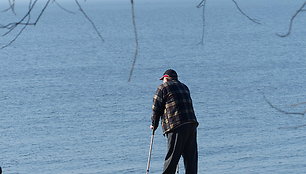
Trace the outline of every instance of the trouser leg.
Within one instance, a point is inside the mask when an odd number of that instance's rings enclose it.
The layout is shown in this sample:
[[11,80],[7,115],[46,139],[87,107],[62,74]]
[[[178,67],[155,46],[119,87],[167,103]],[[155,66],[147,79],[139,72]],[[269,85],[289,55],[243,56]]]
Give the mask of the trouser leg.
[[184,159],[184,163],[186,171],[186,174],[197,174],[198,154],[197,150],[196,131],[196,126],[192,124],[186,124],[176,130],[172,132],[167,134],[168,140],[168,152],[166,156],[164,166],[164,170],[163,174],[174,174],[179,161],[181,155],[183,155]]
[[184,163],[186,172],[185,174],[197,174],[198,164],[198,158],[197,141],[197,136],[196,127],[192,127],[188,130],[190,130],[190,133],[186,141],[186,143],[182,154],[184,159]]
[[174,174],[181,155],[182,154],[183,146],[183,142],[182,138],[179,134],[178,132],[172,132],[167,134],[168,140],[168,151],[166,157],[165,156],[164,169],[163,174]]

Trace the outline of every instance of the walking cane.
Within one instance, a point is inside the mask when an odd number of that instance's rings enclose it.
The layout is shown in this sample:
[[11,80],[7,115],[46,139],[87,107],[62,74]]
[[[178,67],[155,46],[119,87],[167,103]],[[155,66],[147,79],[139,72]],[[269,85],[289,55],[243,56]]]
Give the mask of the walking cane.
[[150,163],[151,159],[152,148],[153,144],[154,134],[155,130],[153,129],[151,137],[150,146],[148,160],[146,174],[149,174]]

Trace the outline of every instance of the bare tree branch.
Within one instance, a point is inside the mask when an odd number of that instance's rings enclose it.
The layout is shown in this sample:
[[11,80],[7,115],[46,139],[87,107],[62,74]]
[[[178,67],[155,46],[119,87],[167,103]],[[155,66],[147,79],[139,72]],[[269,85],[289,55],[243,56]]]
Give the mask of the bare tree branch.
[[206,0],[201,0],[201,1],[197,6],[197,8],[201,8],[201,7],[205,6]]
[[304,116],[306,113],[306,111],[302,112],[289,112],[281,109],[275,106],[268,100],[264,94],[263,95],[264,99],[270,106],[272,108],[278,111],[279,112],[290,115],[300,115]]
[[[306,111],[302,112],[289,112],[281,109],[275,106],[268,100],[264,94],[263,95],[264,99],[270,106],[272,108],[284,114],[291,115],[300,115],[305,116],[306,112]],[[302,124],[304,125],[293,126],[287,127],[281,127],[278,129],[296,129],[304,127],[306,127],[306,124]],[[298,103],[301,104],[305,104],[306,102],[302,103]],[[299,104],[294,104],[297,105]]]
[[291,105],[292,106],[294,107],[299,105],[306,104],[306,102],[301,102],[303,103],[299,103]]
[[15,8],[15,0],[12,0],[12,3],[11,0],[8,0],[10,4],[11,7],[11,11],[14,12],[12,13],[16,15]]
[[56,1],[58,0],[53,0],[53,4],[54,3],[60,8],[64,11],[71,14],[75,14],[75,12],[71,11],[66,8],[64,8],[61,4]]
[[257,24],[261,24],[262,23],[258,22],[259,20],[249,17],[239,6],[237,2],[234,0],[231,1],[235,4],[236,7],[242,15],[246,17],[251,21]]
[[296,129],[304,127],[306,127],[306,124],[302,124],[304,125],[295,126],[294,128]]
[[[1,47],[1,49],[2,49],[9,46],[14,42],[15,42],[15,41],[22,33],[26,28],[28,25],[24,25],[22,28],[14,38],[7,44]],[[32,7],[32,0],[30,0],[29,3],[29,11]],[[29,23],[30,19],[31,21],[31,16],[29,12],[27,23]]]
[[12,0],[8,0],[9,6],[8,8],[2,11],[2,12],[6,12],[11,10],[14,15],[16,15],[15,8],[15,0],[10,1]]
[[25,15],[20,21],[16,22],[10,23],[1,27],[1,28],[5,28],[9,30],[9,31],[2,35],[4,36],[8,34],[16,28],[17,26],[22,25],[33,25],[35,26],[41,17],[48,6],[51,0],[48,0],[38,16],[35,21],[36,22],[30,23],[28,22],[24,23],[23,21],[29,16],[32,11],[38,0],[35,0],[33,4],[31,6],[27,13]]
[[197,6],[197,8],[202,8],[202,33],[201,42],[200,40],[199,44],[204,45],[204,41],[205,27],[205,14],[206,0],[202,0]]
[[305,7],[306,3],[306,1],[305,1],[302,6],[298,9],[292,17],[291,16],[288,32],[285,34],[277,34],[279,33],[275,34],[280,37],[286,37],[290,35],[291,33],[293,22],[296,17],[299,13],[304,12],[306,11],[306,9],[302,9]]
[[[17,40],[17,39],[22,33],[26,28],[28,25],[24,25],[22,28],[14,38],[7,44],[1,47],[1,49],[3,49],[11,45],[11,44]],[[29,13],[27,22],[28,24],[31,19],[31,16]],[[31,8],[32,0],[30,0],[29,6],[29,10]]]
[[91,24],[98,35],[102,41],[103,43],[104,41],[104,40],[101,34],[98,30],[95,24],[89,17],[85,11],[84,11],[82,7],[79,3],[78,0],[75,0],[76,4],[78,5],[79,9],[85,17]]
[[[38,16],[35,21],[36,22],[30,23],[30,19],[31,19],[30,15],[34,7],[38,0],[35,0],[32,4],[32,0],[30,0],[29,7],[29,9],[25,16],[19,21],[18,22],[10,23],[4,26],[2,24],[0,28],[4,28],[9,30],[7,32],[2,35],[5,36],[14,30],[17,26],[21,25],[25,25],[24,26],[12,40],[7,44],[1,47],[1,49],[2,49],[10,45],[20,36],[27,26],[31,25],[35,26],[36,25],[43,14],[48,6],[51,0],[48,0]],[[25,22],[22,22],[27,18],[29,19]]]
[[135,40],[135,48],[134,57],[132,65],[129,76],[128,82],[132,81],[131,80],[132,75],[134,70],[135,65],[138,54],[139,46],[138,40],[138,36],[136,24],[135,15],[134,0],[129,1],[131,2],[132,16],[134,30]]
[[[35,0],[32,4],[32,0],[30,0],[29,7],[29,8],[26,14],[17,22],[12,22],[5,25],[1,25],[0,23],[0,29],[5,29],[9,30],[2,35],[2,36],[6,36],[7,35],[17,28],[19,26],[23,26],[21,29],[13,39],[7,44],[1,47],[4,48],[10,45],[14,42],[16,41],[16,40],[22,33],[25,29],[26,27],[31,25],[34,26],[37,24],[41,17],[44,13],[46,9],[49,5],[51,1],[55,3],[61,8],[66,11],[71,13],[72,12],[68,10],[63,7],[55,0],[48,0],[41,11],[38,16],[34,22],[30,22],[31,18],[30,15],[36,4],[37,4],[38,0]],[[95,30],[102,41],[104,41],[104,40],[93,21],[91,20],[83,9],[81,5],[79,4],[78,0],[75,0],[76,4],[78,5],[79,9],[86,18],[92,25]],[[15,0],[12,1],[12,2],[9,0],[12,9],[14,8]],[[28,19],[27,20],[27,21],[24,20]]]
[[304,125],[295,126],[285,127],[281,127],[278,129],[300,129],[298,128],[306,127],[306,124],[302,124]]

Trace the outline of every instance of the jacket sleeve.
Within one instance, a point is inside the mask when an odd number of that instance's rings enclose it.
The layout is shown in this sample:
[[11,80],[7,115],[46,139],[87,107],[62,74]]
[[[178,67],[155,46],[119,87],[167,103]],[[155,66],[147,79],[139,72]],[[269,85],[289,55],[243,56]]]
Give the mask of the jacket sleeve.
[[162,116],[164,109],[165,105],[164,102],[163,93],[163,89],[161,85],[157,90],[153,98],[153,102],[152,111],[153,111],[151,119],[152,121],[152,126],[154,126],[154,129],[157,129],[159,122],[161,116]]

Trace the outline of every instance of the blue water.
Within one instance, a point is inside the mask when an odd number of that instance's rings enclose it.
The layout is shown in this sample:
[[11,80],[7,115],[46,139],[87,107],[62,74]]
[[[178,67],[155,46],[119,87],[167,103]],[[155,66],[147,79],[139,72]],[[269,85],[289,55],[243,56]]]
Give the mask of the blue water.
[[[289,105],[306,101],[305,87],[306,83],[306,44],[305,15],[299,15],[294,23],[292,34],[286,38],[279,38],[274,34],[287,32],[289,20],[303,1],[272,0],[268,2],[261,0],[239,1],[242,9],[251,16],[259,19],[264,24],[260,25],[252,23],[240,15],[231,1],[220,0],[207,2],[205,46],[197,45],[201,38],[202,27],[201,10],[196,8],[198,1],[147,0],[137,1],[135,5],[140,49],[132,81],[128,83],[128,77],[134,51],[133,29],[129,1],[86,1],[84,8],[95,22],[105,40],[101,42],[88,21],[79,13],[74,15],[66,13],[55,5],[49,7],[37,26],[28,28],[12,46],[0,51],[0,164],[5,174],[23,174],[28,173],[51,174],[104,174],[145,173],[151,133],[149,129],[150,122],[152,98],[157,87],[161,83],[158,79],[166,69],[171,68],[177,70],[180,80],[189,86],[200,125],[198,129],[199,163],[199,173],[220,174],[271,173],[284,174],[291,173],[300,174],[306,172],[306,127],[295,129],[289,127],[306,124],[306,119],[302,116],[282,114],[270,107],[263,98],[263,92],[274,105],[288,111],[303,112],[306,108],[306,104],[295,107]],[[166,149],[166,141],[159,127],[155,137],[152,156],[151,174],[161,173]],[[77,6],[72,3],[66,2],[61,5],[77,12]],[[3,23],[16,18],[4,16],[10,13],[3,13],[0,17]],[[7,43],[13,35],[0,39],[1,45]],[[183,165],[181,161],[179,170],[183,173]],[[5,7],[5,2],[0,2],[1,9]],[[21,17],[22,5],[18,6]]]

